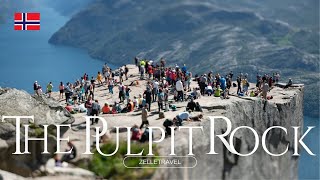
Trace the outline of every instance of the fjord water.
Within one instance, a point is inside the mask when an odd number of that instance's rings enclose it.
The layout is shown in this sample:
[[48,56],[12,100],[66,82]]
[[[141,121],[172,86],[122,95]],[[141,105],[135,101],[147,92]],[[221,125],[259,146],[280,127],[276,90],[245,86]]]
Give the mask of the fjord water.
[[[33,81],[37,80],[44,88],[50,80],[54,83],[56,89],[60,81],[67,82],[76,80],[85,72],[95,76],[98,70],[100,70],[104,62],[90,58],[86,52],[76,49],[67,47],[55,46],[48,44],[48,40],[52,34],[67,22],[69,18],[61,15],[50,8],[42,6],[37,8],[36,11],[41,13],[41,30],[32,32],[26,31],[13,31],[13,19],[9,19],[7,24],[0,24],[0,87],[12,87],[32,92]],[[299,166],[299,179],[319,179],[319,119],[311,118],[304,116],[305,130],[307,126],[317,126],[306,137],[304,141],[317,156],[310,156],[303,150]]]
[[93,59],[85,52],[74,48],[54,46],[48,43],[48,41],[52,34],[65,24],[69,18],[61,15],[50,8],[38,5],[35,9],[28,9],[24,12],[41,12],[41,31],[13,31],[13,17],[8,19],[7,24],[0,24],[0,58],[1,62],[0,69],[0,87],[13,87],[19,89],[23,89],[31,93],[33,89],[33,82],[37,80],[44,90],[48,82],[52,81],[56,89],[60,81],[67,82],[73,82],[80,77],[86,72],[91,76],[96,76],[97,72],[101,69],[104,62]]

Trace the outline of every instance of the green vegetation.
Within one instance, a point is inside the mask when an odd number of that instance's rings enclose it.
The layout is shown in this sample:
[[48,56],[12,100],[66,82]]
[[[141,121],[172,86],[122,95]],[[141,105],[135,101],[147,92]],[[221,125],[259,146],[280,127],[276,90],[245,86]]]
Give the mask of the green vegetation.
[[[136,179],[143,179],[150,178],[156,170],[155,168],[136,168],[132,169],[130,168],[126,168],[123,164],[123,160],[126,156],[127,152],[127,146],[126,142],[121,142],[119,146],[118,152],[114,155],[110,157],[106,157],[101,155],[97,152],[95,152],[92,159],[88,165],[81,165],[82,168],[88,169],[96,174],[97,176],[109,179],[129,179],[133,180]],[[131,146],[131,153],[140,153],[144,148],[143,156],[146,156],[148,152],[148,144],[132,143]],[[109,143],[102,146],[101,149],[102,152],[108,154],[113,153],[116,148],[116,143]],[[139,165],[140,159],[138,158],[130,158],[126,160],[126,165],[130,167],[142,167]],[[158,155],[156,147],[153,147],[153,149],[155,156],[159,156]],[[157,167],[154,165],[150,165],[147,167]],[[153,156],[151,159],[155,159]]]

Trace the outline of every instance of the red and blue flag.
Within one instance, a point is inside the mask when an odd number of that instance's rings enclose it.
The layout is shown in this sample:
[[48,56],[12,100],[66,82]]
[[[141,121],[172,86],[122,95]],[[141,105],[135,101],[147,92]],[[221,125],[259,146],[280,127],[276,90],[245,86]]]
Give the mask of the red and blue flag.
[[18,12],[14,14],[14,30],[40,30],[40,13],[34,12],[24,13]]

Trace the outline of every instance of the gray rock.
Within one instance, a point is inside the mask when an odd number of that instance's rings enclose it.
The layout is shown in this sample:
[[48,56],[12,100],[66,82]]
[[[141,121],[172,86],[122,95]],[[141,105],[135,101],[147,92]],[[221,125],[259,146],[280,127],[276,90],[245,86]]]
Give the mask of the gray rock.
[[[35,124],[34,122],[33,128],[29,128],[29,134],[37,134],[37,131],[41,133],[41,125],[66,124],[73,124],[74,119],[69,112],[59,105],[56,101],[42,97],[34,97],[27,93],[27,92],[14,89],[4,88],[6,89],[0,88],[0,117],[5,116],[34,116]],[[43,164],[53,155],[42,155],[43,147],[43,142],[37,141],[33,141],[29,142],[29,147],[30,155],[12,155],[16,151],[15,147],[16,143],[15,137],[16,133],[15,126],[15,120],[8,119],[5,123],[0,122],[0,169],[12,172],[26,177],[31,175],[32,171],[38,168],[42,164]],[[56,146],[55,129],[54,127],[49,130],[48,141],[48,151],[52,153],[56,151],[55,146]],[[24,143],[23,138],[24,131],[21,127],[21,149],[24,149]],[[27,124],[30,122],[23,122],[20,124]],[[66,132],[62,129],[62,133]]]

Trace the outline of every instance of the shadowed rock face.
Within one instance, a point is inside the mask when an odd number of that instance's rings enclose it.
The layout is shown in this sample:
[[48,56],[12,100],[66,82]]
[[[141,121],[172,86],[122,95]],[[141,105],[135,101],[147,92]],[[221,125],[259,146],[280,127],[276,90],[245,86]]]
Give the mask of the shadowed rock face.
[[[275,88],[272,95],[277,98],[267,102],[264,110],[264,103],[260,100],[256,98],[251,98],[223,101],[218,100],[209,102],[204,99],[200,99],[200,104],[204,105],[204,116],[222,115],[228,117],[232,123],[232,129],[241,126],[248,126],[254,128],[258,134],[260,143],[259,147],[253,155],[246,157],[241,157],[229,152],[218,138],[215,138],[215,151],[220,154],[214,155],[206,155],[210,150],[210,123],[207,119],[200,123],[193,124],[205,127],[203,133],[199,130],[193,130],[193,152],[198,161],[198,165],[193,169],[159,169],[153,178],[156,179],[181,179],[185,178],[194,179],[298,179],[298,158],[292,156],[293,152],[293,128],[290,126],[300,126],[301,131],[303,128],[303,88],[298,88],[287,91],[279,88]],[[251,131],[247,129],[238,131],[235,135],[234,142],[235,149],[242,154],[248,154],[254,149],[254,137]],[[176,132],[175,139],[175,153],[178,155],[186,155],[188,150],[188,141],[189,135],[187,130]],[[273,157],[267,154],[263,149],[261,145],[261,139],[263,132],[271,126],[284,126],[288,131],[287,135],[281,130],[273,130],[269,132],[266,138],[267,147],[273,154],[280,154],[285,151],[287,144],[289,144],[289,150],[285,155],[278,157]],[[226,130],[226,123],[222,120],[218,120],[215,124],[215,130],[216,134],[220,134]],[[170,154],[170,138],[161,144],[161,152],[164,156]]]
[[[68,112],[55,101],[42,97],[33,97],[26,92],[13,89],[4,89],[0,88],[0,116],[24,116],[34,116],[35,124],[34,122],[33,128],[29,128],[29,134],[38,134],[40,129],[39,126],[43,125],[66,124],[70,124],[74,122],[74,119],[69,112]],[[29,142],[29,150],[32,155],[12,155],[15,151],[15,137],[16,133],[15,126],[15,120],[9,119],[4,123],[0,122],[0,169],[12,172],[24,176],[30,176],[32,171],[37,168],[42,164],[46,162],[52,155],[40,155],[43,150],[43,142]],[[49,129],[48,142],[48,151],[52,153],[56,151],[55,146],[56,146],[55,135],[53,125]],[[24,130],[21,127],[21,138],[23,139]],[[28,120],[22,121],[21,124],[29,124]],[[24,148],[24,142],[22,139],[21,144],[23,150]],[[62,129],[62,134],[66,131]]]

